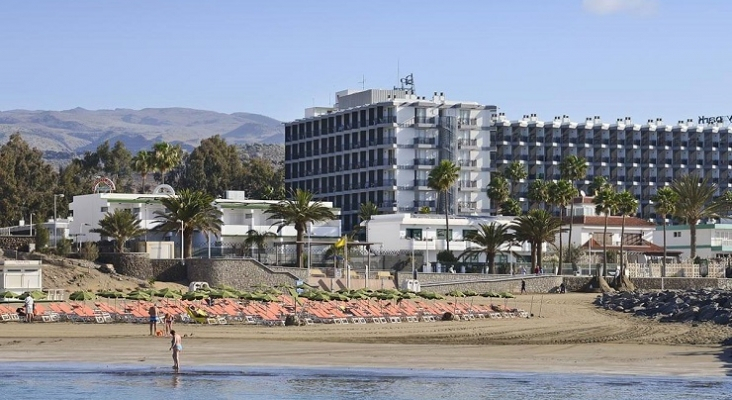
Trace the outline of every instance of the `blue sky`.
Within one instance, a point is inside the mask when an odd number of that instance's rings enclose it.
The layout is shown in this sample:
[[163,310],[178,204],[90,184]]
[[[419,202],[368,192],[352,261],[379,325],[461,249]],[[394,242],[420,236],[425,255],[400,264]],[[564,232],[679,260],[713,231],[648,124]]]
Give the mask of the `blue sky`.
[[398,77],[413,73],[418,94],[429,96],[435,91],[443,91],[448,99],[494,104],[513,119],[532,112],[547,120],[564,113],[576,120],[599,114],[606,122],[629,115],[639,122],[660,116],[668,122],[705,115],[732,114],[729,95],[732,82],[729,37],[732,1],[640,0],[429,1],[425,0],[313,1],[5,1],[0,16],[0,109],[101,109],[181,106],[225,112],[255,112],[283,120],[300,118],[305,107],[330,104],[334,91],[360,87],[363,76],[367,87],[390,88],[398,83]]

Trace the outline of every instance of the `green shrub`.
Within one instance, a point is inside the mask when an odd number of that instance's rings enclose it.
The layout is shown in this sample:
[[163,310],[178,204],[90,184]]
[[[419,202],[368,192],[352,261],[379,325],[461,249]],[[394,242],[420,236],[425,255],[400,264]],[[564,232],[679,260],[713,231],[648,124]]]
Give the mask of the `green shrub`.
[[456,256],[450,251],[445,250],[441,251],[437,254],[437,260],[440,262],[456,262],[457,260]]
[[48,246],[50,238],[50,232],[45,228],[39,226],[37,230],[35,235],[36,249],[40,250],[45,248]]
[[62,239],[57,241],[55,254],[64,257],[68,256],[71,252],[71,249],[72,245],[71,240],[67,239]]
[[96,243],[90,242],[84,242],[79,252],[80,258],[88,261],[92,261],[92,262],[97,260],[99,256],[99,251],[98,247]]

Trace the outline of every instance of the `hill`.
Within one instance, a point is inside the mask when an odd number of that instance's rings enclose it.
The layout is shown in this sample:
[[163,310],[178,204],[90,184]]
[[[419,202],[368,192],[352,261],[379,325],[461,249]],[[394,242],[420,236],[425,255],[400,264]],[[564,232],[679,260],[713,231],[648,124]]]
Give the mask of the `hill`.
[[5,143],[11,133],[20,132],[24,140],[31,146],[43,151],[48,159],[68,159],[87,150],[94,150],[106,140],[112,144],[121,140],[129,150],[134,153],[141,149],[150,148],[153,143],[163,141],[182,144],[183,149],[190,150],[198,145],[201,140],[218,134],[231,144],[282,144],[284,140],[284,128],[280,121],[261,115],[241,112],[230,114],[183,108],[148,108],[140,110],[125,109],[105,110],[76,109],[61,111],[43,111],[13,110],[0,112],[0,143]]

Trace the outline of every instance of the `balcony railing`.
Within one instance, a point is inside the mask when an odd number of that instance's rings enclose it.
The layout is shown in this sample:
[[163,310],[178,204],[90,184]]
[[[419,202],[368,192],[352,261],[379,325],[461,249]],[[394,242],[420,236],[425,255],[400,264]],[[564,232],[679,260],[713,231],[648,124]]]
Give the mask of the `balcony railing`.
[[477,139],[459,139],[458,142],[458,146],[459,148],[464,147],[473,147],[477,146]]
[[428,186],[428,180],[424,179],[416,179],[418,180],[414,180],[414,186],[424,186],[424,187]]
[[435,145],[436,143],[436,139],[434,138],[420,137],[418,137],[413,139],[414,144],[418,144]]
[[418,158],[414,159],[414,165],[418,165],[433,166],[435,165],[435,159],[427,159]]
[[414,118],[414,124],[434,124],[437,122],[436,121],[434,117],[427,117],[419,116]]
[[459,183],[459,187],[462,188],[477,188],[477,180],[469,180],[467,181],[460,181]]

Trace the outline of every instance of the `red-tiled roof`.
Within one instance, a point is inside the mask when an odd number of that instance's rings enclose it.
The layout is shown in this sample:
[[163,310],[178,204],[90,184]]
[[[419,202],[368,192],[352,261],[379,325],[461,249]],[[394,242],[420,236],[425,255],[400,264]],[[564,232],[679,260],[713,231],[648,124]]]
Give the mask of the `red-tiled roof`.
[[[647,241],[644,241],[639,245],[624,244],[623,249],[624,251],[641,253],[648,255],[663,255],[663,247]],[[583,249],[592,249],[593,253],[599,251],[603,251],[603,244],[591,238],[580,247]],[[670,250],[667,249],[666,253],[670,256],[679,255],[683,252],[680,251]],[[606,250],[620,251],[620,246],[611,245],[607,245]]]
[[[604,226],[605,220],[605,216],[574,216],[573,221],[574,225],[583,225]],[[635,217],[625,217],[625,227],[655,227],[657,224]],[[622,216],[610,216],[608,219],[608,227],[622,227]],[[569,224],[569,217],[562,217],[562,224]]]
[[574,197],[572,202],[575,204],[593,204],[593,201],[594,197],[590,196],[582,196],[578,197]]

